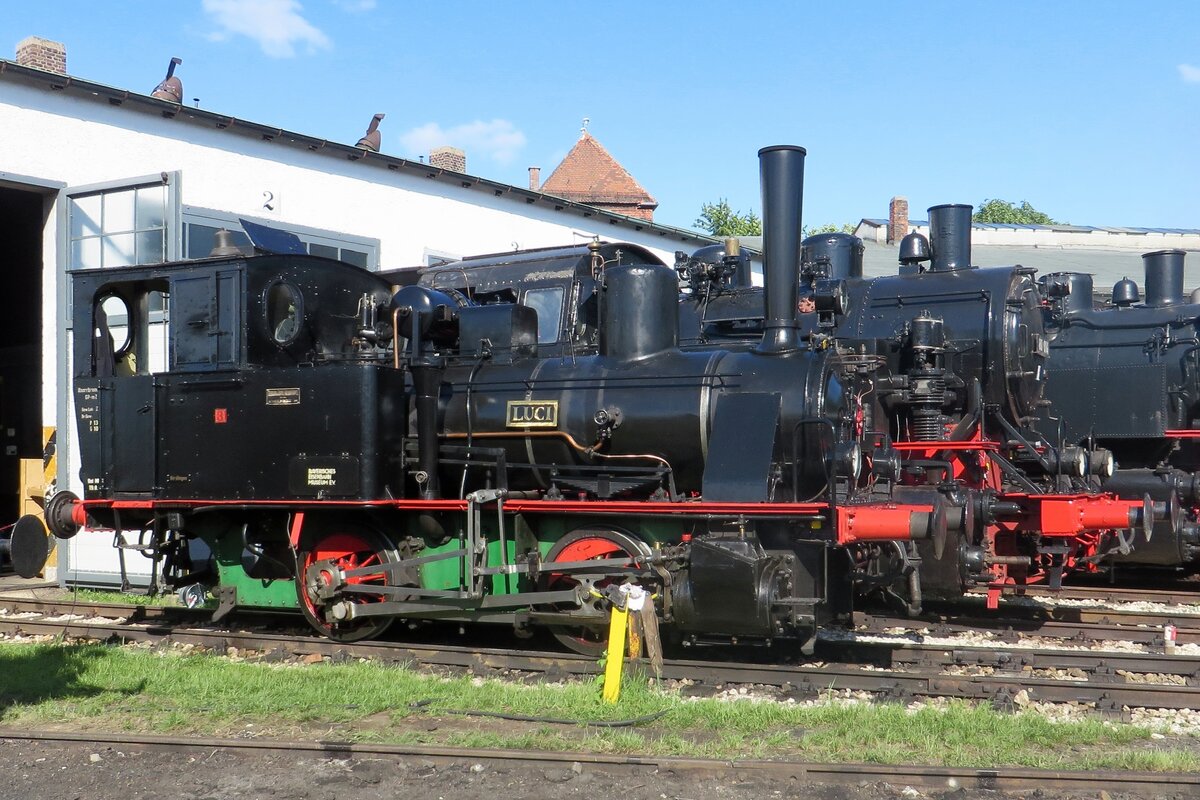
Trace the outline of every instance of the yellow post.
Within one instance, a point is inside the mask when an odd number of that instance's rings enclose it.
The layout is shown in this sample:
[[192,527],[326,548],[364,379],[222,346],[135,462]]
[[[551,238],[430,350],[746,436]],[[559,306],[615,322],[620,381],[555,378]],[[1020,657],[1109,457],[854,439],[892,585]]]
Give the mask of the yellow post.
[[[33,504],[32,497],[28,498],[27,505],[37,505],[27,510],[22,509],[22,513],[31,513],[40,516],[45,524],[42,505],[45,501],[48,489],[56,483],[57,474],[56,439],[56,426],[43,426],[43,455],[42,459],[43,477],[43,484],[35,490],[40,497],[41,503]],[[44,577],[53,580],[57,578],[57,539],[53,536],[48,534],[49,542],[49,554],[43,572]],[[31,475],[36,467],[31,464]]]
[[605,702],[615,703],[619,700],[626,643],[626,633],[628,618],[628,610],[614,604],[611,613],[608,643],[608,651],[602,696]]

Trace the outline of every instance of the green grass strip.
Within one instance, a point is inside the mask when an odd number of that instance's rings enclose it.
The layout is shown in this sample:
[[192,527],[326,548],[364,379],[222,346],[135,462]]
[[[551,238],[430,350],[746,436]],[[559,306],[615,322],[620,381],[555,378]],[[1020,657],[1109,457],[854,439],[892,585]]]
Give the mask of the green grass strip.
[[[962,701],[913,711],[899,704],[817,705],[688,700],[650,685],[636,674],[629,676],[619,705],[604,704],[596,684],[588,681],[548,685],[528,685],[467,677],[439,677],[403,668],[366,663],[304,665],[234,662],[222,657],[133,647],[7,643],[0,646],[0,726],[227,736],[317,737],[382,743],[425,744],[727,758],[784,758],[831,762],[911,763],[971,767],[1022,766],[1053,769],[1200,770],[1194,739],[1152,739],[1148,729],[1107,723],[1100,719],[1054,724],[1032,714],[1008,715]],[[589,721],[630,719],[665,711],[661,718],[632,728],[603,729],[465,716],[470,711]]]

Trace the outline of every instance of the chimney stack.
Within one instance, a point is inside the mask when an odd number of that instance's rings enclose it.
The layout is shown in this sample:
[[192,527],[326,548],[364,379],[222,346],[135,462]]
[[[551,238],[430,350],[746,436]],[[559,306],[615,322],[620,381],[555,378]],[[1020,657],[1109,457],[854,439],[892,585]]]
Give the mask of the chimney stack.
[[1145,270],[1145,306],[1162,307],[1181,304],[1184,300],[1184,267],[1186,251],[1171,249],[1147,253],[1142,256]]
[[429,165],[460,173],[466,173],[466,155],[462,149],[448,146],[434,148],[429,154]]
[[19,65],[66,75],[66,49],[64,44],[34,36],[30,36],[18,43],[16,50],[16,61]]
[[796,319],[799,289],[805,149],[797,146],[781,145],[763,148],[759,152],[762,199],[764,334],[756,352],[768,355],[790,352],[800,348],[799,325]]
[[943,272],[972,268],[971,259],[972,218],[973,206],[965,204],[942,204],[928,209],[929,221],[931,258],[930,272]]
[[889,217],[887,233],[887,244],[897,244],[907,235],[909,228],[909,210],[907,198],[901,196],[896,196],[891,199],[889,207]]
[[529,189],[532,191],[539,191],[540,187],[540,167],[528,167],[529,179]]

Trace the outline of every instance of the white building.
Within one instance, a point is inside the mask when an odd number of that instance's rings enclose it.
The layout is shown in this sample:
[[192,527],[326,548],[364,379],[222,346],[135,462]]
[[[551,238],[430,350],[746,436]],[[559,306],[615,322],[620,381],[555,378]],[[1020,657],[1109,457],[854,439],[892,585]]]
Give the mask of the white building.
[[[1068,271],[1093,274],[1096,294],[1107,294],[1115,283],[1125,277],[1133,278],[1140,286],[1143,282],[1142,254],[1167,249],[1178,249],[1190,252],[1185,263],[1188,292],[1200,284],[1200,230],[1126,227],[1099,227],[1059,224],[1046,225],[982,223],[972,224],[972,263],[979,266],[1021,265],[1036,268],[1039,274]],[[864,274],[871,276],[894,274],[898,266],[898,243],[906,233],[915,231],[929,236],[929,223],[925,220],[910,220],[907,199],[895,196],[889,203],[889,219],[863,218],[853,232],[865,242]]]
[[57,478],[59,486],[79,490],[71,436],[68,270],[189,258],[208,254],[216,231],[243,217],[295,232],[313,251],[373,269],[413,266],[474,254],[584,242],[594,237],[643,245],[671,264],[676,250],[693,250],[715,239],[430,164],[402,159],[83,80],[65,74],[65,48],[34,36],[19,44],[17,61],[0,60],[0,261],[12,313],[0,320],[0,429],[4,446],[0,472],[0,526],[14,519],[18,459],[42,457],[44,429],[58,429]]

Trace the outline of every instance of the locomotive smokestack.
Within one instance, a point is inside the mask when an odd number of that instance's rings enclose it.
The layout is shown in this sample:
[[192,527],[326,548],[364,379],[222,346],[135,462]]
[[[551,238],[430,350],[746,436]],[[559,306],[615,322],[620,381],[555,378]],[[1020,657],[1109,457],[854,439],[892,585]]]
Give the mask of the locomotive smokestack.
[[928,208],[930,229],[930,245],[932,254],[931,272],[951,271],[971,268],[971,256],[972,206],[961,204],[945,204]]
[[805,148],[782,144],[759,150],[763,214],[764,298],[765,314],[764,335],[757,352],[768,354],[786,353],[799,348],[798,325],[796,319],[800,258],[800,243],[802,227],[802,206]]
[[1161,307],[1179,304],[1183,302],[1184,261],[1186,252],[1182,250],[1162,250],[1144,254],[1143,258],[1145,274],[1145,305],[1153,307]]

